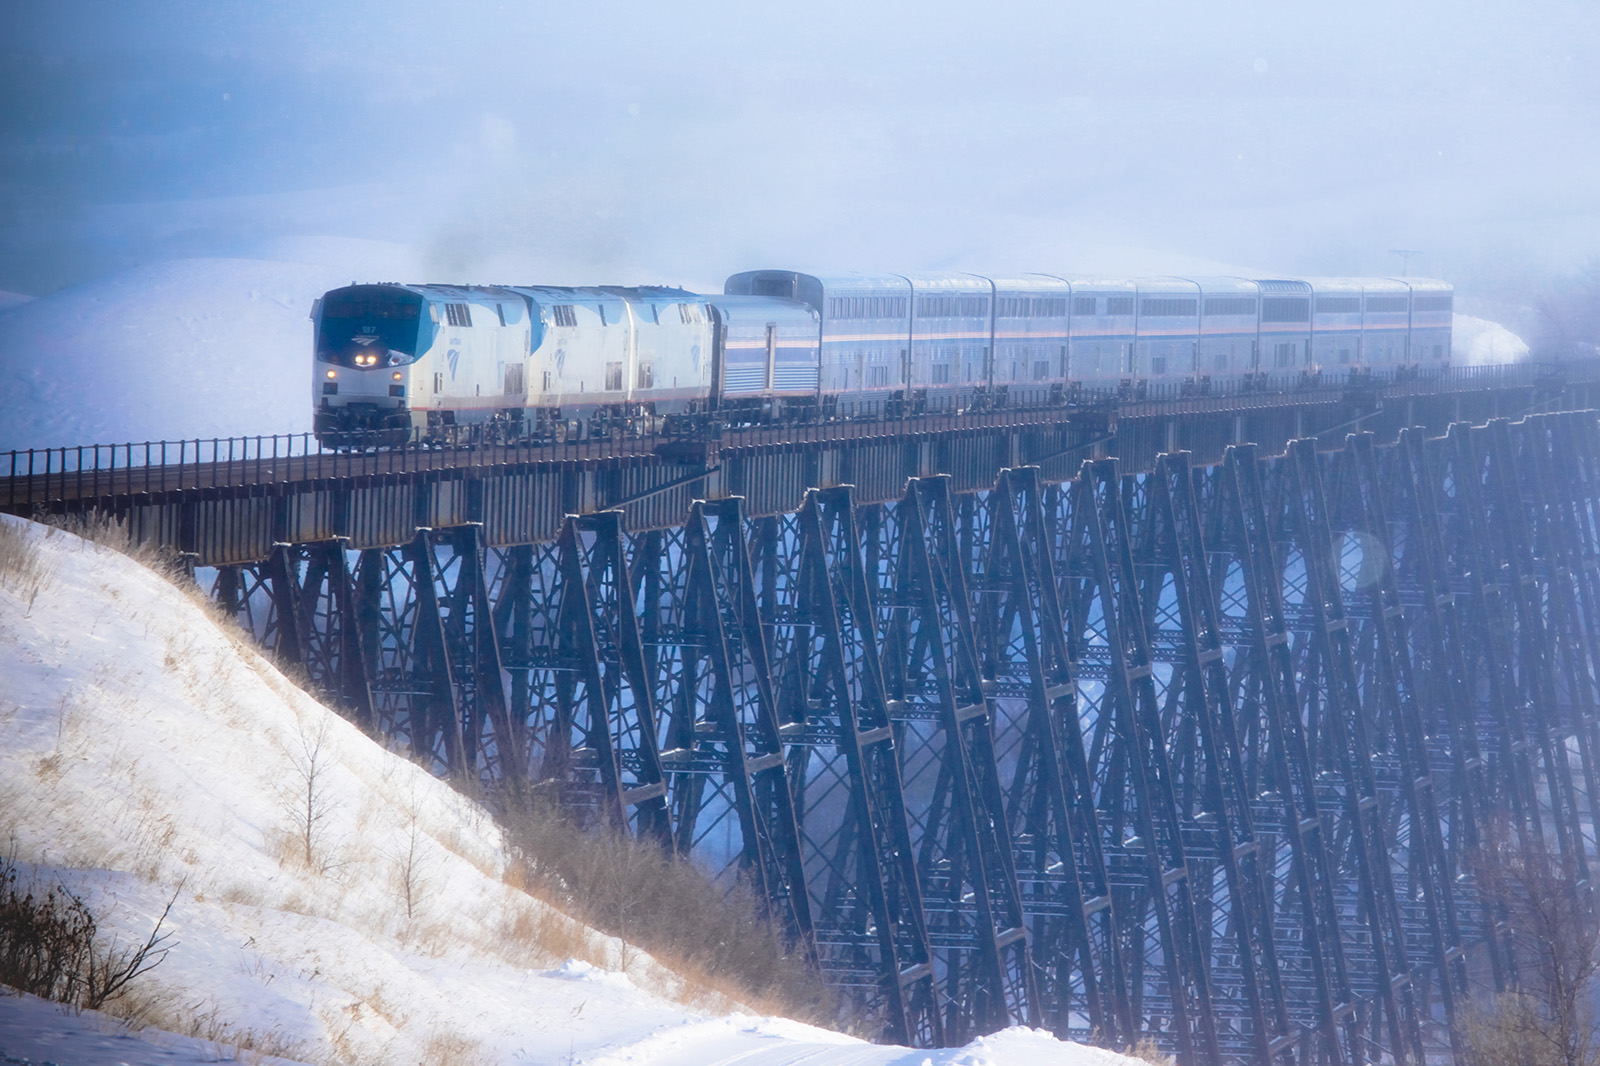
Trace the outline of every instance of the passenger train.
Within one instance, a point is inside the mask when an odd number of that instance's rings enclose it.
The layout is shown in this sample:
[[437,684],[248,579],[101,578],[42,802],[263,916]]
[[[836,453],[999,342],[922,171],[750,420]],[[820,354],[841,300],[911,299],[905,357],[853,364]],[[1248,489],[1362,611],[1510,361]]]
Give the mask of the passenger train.
[[1449,366],[1453,289],[1445,282],[1412,278],[1249,279],[1228,277],[1117,279],[1063,275],[821,275],[765,269],[728,277],[722,296],[662,287],[504,287],[374,284],[333,289],[315,303],[315,433],[332,447],[396,443],[467,436],[483,440],[576,439],[624,426],[648,432],[792,420],[893,417],[921,412],[1067,403],[1098,395],[1144,393],[1159,385],[1185,393],[1393,376]]

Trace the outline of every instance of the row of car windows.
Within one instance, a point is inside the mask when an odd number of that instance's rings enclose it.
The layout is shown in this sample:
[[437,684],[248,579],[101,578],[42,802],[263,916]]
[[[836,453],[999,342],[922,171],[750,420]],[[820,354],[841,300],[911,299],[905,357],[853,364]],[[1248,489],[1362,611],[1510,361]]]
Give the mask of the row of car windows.
[[[835,319],[904,319],[907,309],[907,298],[891,296],[829,297],[829,317]],[[988,316],[987,296],[922,296],[916,301],[919,318],[980,318]],[[1002,296],[995,299],[995,313],[998,318],[1066,318],[1067,297]],[[1364,306],[1367,313],[1403,313],[1409,309],[1418,312],[1451,311],[1453,296],[1437,295],[1365,296]],[[1266,297],[1261,300],[1261,321],[1276,323],[1309,321],[1310,298]],[[1193,317],[1202,311],[1199,299],[1176,297],[1150,297],[1139,299],[1140,316]],[[1133,315],[1134,297],[1072,297],[1073,315]],[[1256,315],[1256,297],[1206,297],[1203,302],[1204,316]],[[1320,296],[1315,299],[1316,313],[1362,313],[1364,299],[1359,296]],[[469,304],[445,303],[446,318],[449,326],[472,326]],[[555,326],[576,327],[575,305],[552,305],[552,318]],[[681,324],[700,324],[705,318],[698,304],[675,304]],[[651,318],[659,325],[661,306],[650,303]],[[602,325],[609,324],[605,304],[597,306]]]
[[[1136,351],[1130,344],[1084,346],[1069,360],[1066,347],[1050,350],[1023,346],[1002,348],[996,363],[997,372],[1009,364],[1010,381],[1045,380],[1053,374],[1090,375],[1135,373]],[[1149,374],[1156,375],[1213,370],[1248,369],[1254,360],[1252,345],[1231,345],[1225,350],[1176,352],[1172,349],[1148,352]],[[928,353],[936,359],[926,365],[929,384],[951,384],[953,371],[964,371],[959,380],[972,381],[982,378],[983,359],[974,352],[943,349]],[[838,361],[845,364],[856,363],[858,378],[868,387],[889,384],[890,371],[882,352],[857,352]],[[1275,343],[1263,351],[1262,367],[1285,369],[1311,363],[1306,344],[1291,341]],[[1367,359],[1386,361],[1401,357],[1401,349],[1379,345],[1368,350]],[[1336,364],[1347,365],[1358,360],[1356,348],[1340,347],[1328,353]],[[1445,352],[1442,344],[1418,345],[1417,355],[1442,360]]]
[[[996,296],[994,304],[996,318],[1066,318],[1069,304],[1073,315],[1125,316],[1134,314],[1135,298],[1130,296],[1083,297]],[[1448,311],[1452,309],[1452,294],[1405,296],[1320,296],[1315,299],[1315,312],[1319,313],[1378,313]],[[1171,297],[1147,297],[1137,300],[1140,316],[1193,317],[1202,312],[1205,316],[1256,316],[1258,308],[1256,296],[1232,296],[1199,298]],[[841,296],[828,298],[827,307],[829,319],[905,319],[909,305],[905,297]],[[988,296],[921,296],[915,301],[918,318],[985,318],[988,314]],[[1264,322],[1308,321],[1312,305],[1310,297],[1263,297],[1259,305]]]
[[[673,305],[647,304],[653,322],[657,324],[661,323],[661,314],[665,307],[675,307],[680,324],[691,325],[703,323],[706,319],[702,309],[698,304],[680,303]],[[560,327],[575,327],[577,323],[574,305],[555,304],[551,306],[553,324]],[[609,325],[612,319],[608,317],[606,304],[599,304],[595,306],[602,326]]]

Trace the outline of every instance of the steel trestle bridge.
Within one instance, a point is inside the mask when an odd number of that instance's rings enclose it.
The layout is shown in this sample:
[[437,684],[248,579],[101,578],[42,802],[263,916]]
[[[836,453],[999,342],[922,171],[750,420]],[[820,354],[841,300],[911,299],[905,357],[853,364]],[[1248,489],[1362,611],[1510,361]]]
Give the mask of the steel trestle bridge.
[[526,447],[323,454],[288,440],[208,442],[81,451],[13,453],[0,507],[17,514],[99,514],[203,567],[217,599],[357,724],[445,774],[517,797],[538,792],[746,880],[850,1004],[899,1042],[948,1045],[1014,1023],[1123,1047],[1149,1035],[1190,1064],[1419,1062],[1459,1052],[1469,998],[1516,982],[1511,939],[1465,875],[1467,857],[1484,837],[1505,828],[1573,860],[1588,888],[1600,770],[1600,429],[1590,406],[1592,383],[1523,368],[1500,379],[1274,398],[1150,398],[1084,407],[731,431],[715,442],[629,438]]

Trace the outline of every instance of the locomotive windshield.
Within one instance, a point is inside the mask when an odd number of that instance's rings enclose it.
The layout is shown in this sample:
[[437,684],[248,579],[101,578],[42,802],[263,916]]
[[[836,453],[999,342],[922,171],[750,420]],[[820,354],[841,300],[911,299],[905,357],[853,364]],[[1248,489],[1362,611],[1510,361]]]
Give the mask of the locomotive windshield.
[[[423,299],[419,294],[395,287],[379,286],[359,286],[332,291],[323,298],[317,334],[317,357],[344,366],[374,366],[395,365],[413,360],[431,339],[431,320],[422,313]],[[429,338],[423,338],[423,329],[429,330]]]

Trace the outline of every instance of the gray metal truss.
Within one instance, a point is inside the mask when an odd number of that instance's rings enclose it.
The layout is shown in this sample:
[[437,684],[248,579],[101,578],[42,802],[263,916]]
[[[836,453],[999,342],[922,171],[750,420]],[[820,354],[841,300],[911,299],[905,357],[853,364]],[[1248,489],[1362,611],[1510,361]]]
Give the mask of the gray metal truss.
[[1592,414],[1560,414],[1376,441],[1294,441],[1281,457],[1234,445],[1211,467],[1172,452],[1138,475],[1097,459],[1062,483],[1027,465],[1004,469],[987,492],[958,493],[947,476],[911,477],[898,501],[858,504],[849,485],[809,490],[794,514],[746,518],[740,497],[695,502],[680,527],[629,533],[618,510],[565,518],[552,541],[488,548],[477,525],[420,530],[401,547],[350,551],[340,541],[277,545],[263,564],[220,569],[215,597],[363,728],[435,769],[508,802],[537,795],[670,848],[753,890],[854,1011],[895,1041],[937,1046],[1017,1023],[1123,1047],[1149,1035],[1190,1063],[1405,1063],[1461,1048],[1463,1007],[1476,991],[1513,986],[1518,968],[1500,917],[1478,899],[1465,864],[1487,832],[1593,863],[1600,728],[1600,427]]

